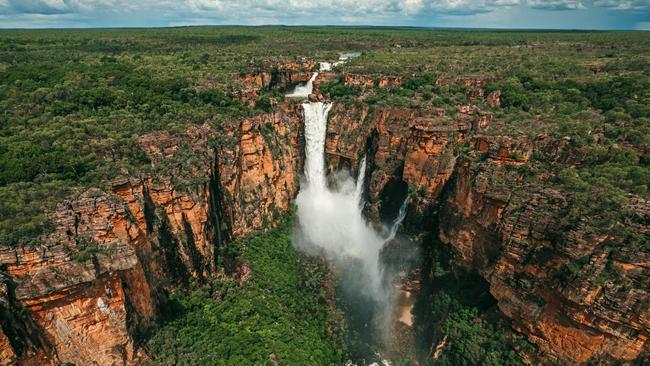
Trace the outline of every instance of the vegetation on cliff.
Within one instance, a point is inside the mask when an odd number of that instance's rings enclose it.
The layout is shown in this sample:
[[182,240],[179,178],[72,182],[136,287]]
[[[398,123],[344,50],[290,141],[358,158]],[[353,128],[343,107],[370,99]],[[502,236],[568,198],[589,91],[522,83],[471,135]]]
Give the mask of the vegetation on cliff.
[[[481,99],[469,98],[478,86],[453,82],[460,77],[476,76],[486,80],[485,91],[502,90],[502,109],[494,109],[496,116],[506,123],[488,133],[523,135],[551,131],[557,139],[567,136],[585,155],[580,164],[561,174],[562,167],[544,167],[556,172],[566,190],[574,193],[577,210],[569,211],[568,219],[584,215],[599,219],[593,212],[615,211],[627,217],[607,218],[601,227],[616,227],[630,215],[624,211],[626,193],[648,195],[648,101],[647,38],[643,33],[505,32],[462,32],[403,29],[303,29],[188,28],[182,29],[130,30],[3,31],[0,35],[0,206],[0,242],[12,245],[31,242],[46,228],[43,212],[70,193],[69,187],[102,186],[106,180],[118,176],[138,176],[149,164],[136,139],[151,130],[182,131],[189,125],[234,118],[267,111],[280,95],[273,90],[260,89],[253,107],[242,94],[242,75],[275,70],[283,63],[301,64],[304,60],[334,60],[342,52],[354,49],[364,54],[338,69],[342,81],[345,75],[361,75],[375,82],[386,75],[402,81],[402,85],[363,91],[363,87],[324,82],[322,91],[335,99],[362,97],[370,106],[429,109],[439,107],[454,115],[456,106],[470,102],[491,110]],[[581,197],[611,191],[615,192],[603,207],[589,208]],[[628,241],[639,247],[640,239],[623,232]]]
[[[533,347],[520,336],[513,334],[507,321],[499,315],[495,299],[489,294],[489,284],[476,273],[453,273],[451,264],[452,256],[450,250],[436,239],[425,239],[432,242],[425,244],[428,252],[425,274],[427,279],[423,285],[422,294],[414,311],[418,324],[423,324],[418,337],[420,352],[423,359],[435,359],[436,365],[493,365],[508,366],[523,365],[523,361],[518,352],[524,347]],[[432,347],[431,340],[435,342]]]

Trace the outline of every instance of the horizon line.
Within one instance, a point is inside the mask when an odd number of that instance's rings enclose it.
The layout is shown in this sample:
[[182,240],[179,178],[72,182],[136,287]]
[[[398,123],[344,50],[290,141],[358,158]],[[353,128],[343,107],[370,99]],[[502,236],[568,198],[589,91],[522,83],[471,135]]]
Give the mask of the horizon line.
[[198,25],[180,25],[158,26],[92,26],[44,27],[9,27],[5,28],[0,26],[0,31],[23,30],[27,31],[31,30],[35,31],[44,30],[130,30],[163,29],[196,28],[356,28],[401,29],[424,30],[492,31],[538,31],[561,32],[646,32],[650,30],[646,29],[610,28],[540,28],[533,27],[531,28],[523,27],[468,27],[458,26],[454,27],[403,25],[337,25],[333,24],[313,25],[264,24],[258,25],[228,24],[200,24]]

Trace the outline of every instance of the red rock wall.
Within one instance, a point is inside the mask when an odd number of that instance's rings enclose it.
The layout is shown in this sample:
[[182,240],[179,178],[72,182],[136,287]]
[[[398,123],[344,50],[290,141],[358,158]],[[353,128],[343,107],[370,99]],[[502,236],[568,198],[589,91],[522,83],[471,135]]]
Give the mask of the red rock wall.
[[[165,291],[193,277],[200,280],[223,269],[215,267],[220,250],[217,237],[236,239],[263,227],[290,211],[302,171],[303,141],[300,103],[279,104],[274,112],[220,125],[196,127],[177,137],[161,131],[142,136],[140,142],[157,172],[187,147],[201,158],[194,166],[181,159],[164,174],[114,181],[111,193],[93,189],[77,194],[50,215],[56,231],[42,238],[41,246],[26,248],[0,247],[0,274],[12,284],[0,292],[0,306],[12,310],[25,309],[35,339],[16,352],[5,331],[0,332],[0,363],[30,365],[63,363],[111,365],[138,364],[147,359],[138,346],[136,334],[155,325],[158,302]],[[480,134],[493,123],[491,115],[465,105],[453,119],[433,110],[372,109],[361,103],[347,105],[335,104],[327,127],[326,156],[330,171],[346,168],[356,170],[364,153],[368,159],[368,195],[373,213],[388,183],[396,179],[409,186],[413,213],[422,215],[439,203],[440,238],[454,250],[457,269],[475,269],[486,279],[501,311],[513,321],[513,327],[539,346],[541,362],[571,365],[609,358],[632,361],[648,348],[650,318],[647,282],[650,261],[643,256],[614,258],[612,264],[626,280],[619,283],[594,280],[608,263],[609,254],[600,244],[609,238],[594,237],[579,228],[567,234],[562,244],[549,238],[559,229],[552,215],[566,202],[558,191],[529,187],[515,169],[526,162],[535,150],[568,162],[573,158],[564,141],[551,141],[546,137],[514,139]],[[559,284],[553,274],[570,260],[590,256],[582,281]],[[177,186],[183,172],[208,178],[186,190]],[[474,161],[453,158],[464,145],[474,147]],[[636,202],[637,210],[647,217],[650,207],[647,201]],[[460,80],[480,88],[484,80]],[[265,76],[250,82],[265,86]]]
[[[560,229],[553,215],[565,202],[560,192],[549,189],[516,191],[513,187],[524,184],[516,174],[505,175],[508,186],[498,183],[502,171],[495,168],[501,164],[514,163],[499,158],[506,146],[493,149],[487,161],[480,168],[466,160],[458,164],[440,213],[440,238],[452,248],[456,256],[454,262],[458,269],[476,269],[490,284],[490,290],[503,314],[512,320],[514,329],[527,335],[530,341],[539,347],[538,357],[542,363],[570,365],[592,362],[598,363],[608,359],[627,361],[635,360],[647,348],[650,325],[649,295],[642,283],[649,274],[648,259],[641,256],[616,260],[614,265],[619,268],[625,282],[633,285],[628,288],[610,279],[600,282],[597,278],[607,264],[608,251],[601,244],[608,238],[595,237],[580,228],[566,234],[564,242],[553,239]],[[586,256],[591,256],[590,263],[582,269],[581,279],[565,284],[556,277],[562,265]]]
[[232,149],[224,150],[219,154],[219,174],[220,184],[226,197],[224,203],[227,208],[224,213],[229,218],[231,234],[235,237],[242,237],[267,224],[271,224],[281,215],[289,211],[293,197],[297,194],[299,179],[302,169],[303,154],[301,137],[302,133],[302,110],[299,104],[283,105],[273,113],[245,119],[240,124],[229,131],[236,139],[237,143]]
[[[334,106],[328,127],[326,150],[330,171],[347,165],[354,169],[365,150],[369,155],[369,197],[372,205],[378,202],[384,188],[391,179],[401,179],[413,189],[411,214],[427,215],[426,208],[439,203],[440,237],[455,253],[454,264],[458,270],[477,270],[490,284],[490,290],[503,314],[512,320],[514,329],[524,334],[540,349],[525,358],[547,364],[567,365],[636,360],[649,350],[650,309],[647,282],[650,274],[649,259],[643,256],[618,257],[612,262],[624,279],[619,283],[611,280],[600,283],[597,279],[607,265],[609,253],[601,245],[606,238],[594,237],[582,228],[569,232],[561,244],[553,237],[563,229],[554,221],[555,213],[567,202],[558,191],[529,186],[516,168],[524,165],[534,152],[548,156],[550,160],[569,162],[579,158],[567,146],[565,141],[553,141],[543,134],[533,139],[482,135],[481,131],[489,127],[493,116],[468,106],[459,109],[459,113],[453,121],[439,114],[426,115],[424,111],[398,110],[370,110],[362,105]],[[556,277],[562,266],[586,256],[592,257],[590,263],[582,269],[582,279],[574,283],[559,284]],[[456,162],[454,148],[472,147],[475,162],[464,158]],[[634,206],[640,215],[648,215],[650,204],[638,201]]]
[[[203,159],[196,165],[183,165],[183,159],[165,176],[152,176],[139,179],[122,179],[114,182],[110,193],[92,189],[72,197],[49,216],[56,231],[43,237],[40,246],[20,248],[0,246],[0,268],[13,287],[1,299],[17,311],[24,310],[43,342],[18,355],[4,332],[0,332],[0,351],[4,363],[27,365],[67,363],[109,365],[139,365],[148,358],[137,343],[137,336],[156,323],[158,302],[168,289],[188,281],[191,276],[200,280],[222,269],[216,267],[216,258],[219,254],[216,225],[218,220],[224,238],[235,239],[268,225],[289,211],[298,186],[298,176],[302,166],[300,105],[283,105],[274,112],[230,124],[218,133],[208,126],[189,129],[184,135],[171,137],[167,132],[154,132],[139,139],[155,170],[167,159],[173,159],[185,143]],[[180,173],[189,172],[209,178],[188,191],[175,188]],[[227,137],[232,145],[215,150],[208,141],[216,136]]]

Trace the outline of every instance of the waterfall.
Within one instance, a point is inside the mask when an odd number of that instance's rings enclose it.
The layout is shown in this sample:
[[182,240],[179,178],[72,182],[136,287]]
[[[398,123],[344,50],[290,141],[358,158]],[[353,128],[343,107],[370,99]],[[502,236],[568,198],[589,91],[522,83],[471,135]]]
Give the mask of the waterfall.
[[365,155],[360,164],[359,172],[358,172],[356,185],[355,192],[355,200],[357,201],[361,208],[363,208],[363,203],[362,198],[364,185],[365,181],[366,159]]
[[[348,311],[358,320],[354,330],[369,339],[382,338],[389,334],[395,301],[392,269],[385,272],[380,254],[386,243],[394,239],[400,225],[406,216],[407,200],[403,202],[396,218],[381,229],[366,220],[363,214],[363,201],[367,163],[365,155],[360,161],[356,179],[342,171],[328,178],[325,161],[325,147],[327,131],[327,119],[333,104],[318,102],[303,102],[303,110],[305,141],[305,155],[304,174],[296,200],[297,220],[293,242],[296,248],[308,254],[323,256],[340,281],[337,292],[349,306]],[[312,84],[319,73],[314,73],[309,82],[296,88],[293,93],[286,96],[305,98],[312,92]],[[341,55],[341,61],[332,64],[320,63],[320,71],[326,71],[359,54]],[[392,364],[376,353],[373,357],[381,361],[371,364],[388,366]],[[350,360],[347,365],[355,365]]]
[[389,240],[393,239],[398,227],[406,213],[406,201],[400,214],[392,224],[388,235],[382,235],[364,217],[362,211],[362,197],[366,164],[366,159],[362,158],[356,182],[352,177],[337,175],[333,187],[328,187],[325,167],[324,154],[327,120],[331,105],[318,102],[303,103],[306,150],[306,158],[304,172],[305,176],[296,200],[298,219],[298,225],[295,243],[298,248],[311,254],[324,254],[335,270],[340,269],[355,272],[356,292],[378,304],[388,306],[390,299],[390,286],[385,286],[380,258],[381,249]]
[[399,210],[398,215],[388,229],[388,234],[386,237],[386,242],[388,242],[395,238],[398,229],[404,219],[406,215],[406,209],[408,205],[408,196],[403,202]]
[[327,118],[332,105],[320,102],[302,104],[305,123],[305,139],[306,143],[305,152],[306,157],[305,166],[305,174],[308,184],[319,187],[319,189],[325,189],[325,173],[324,148],[326,133]]
[[319,65],[319,71],[325,72],[326,71],[330,71],[335,67],[336,67],[345,63],[349,60],[353,58],[361,56],[361,52],[352,52],[350,53],[345,53],[340,55],[339,57],[339,61],[333,62],[320,62]]
[[306,98],[312,93],[313,89],[313,83],[317,77],[319,73],[318,72],[314,72],[309,80],[305,84],[297,85],[292,93],[286,95],[287,97],[298,98]]

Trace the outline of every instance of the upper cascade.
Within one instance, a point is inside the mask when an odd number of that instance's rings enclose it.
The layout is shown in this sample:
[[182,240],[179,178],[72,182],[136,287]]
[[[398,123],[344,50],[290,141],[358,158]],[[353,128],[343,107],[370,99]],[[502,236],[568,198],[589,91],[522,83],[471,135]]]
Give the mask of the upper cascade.
[[320,73],[314,72],[310,79],[305,84],[297,85],[292,93],[286,95],[287,97],[296,98],[300,98],[304,99],[308,97],[313,91],[313,83]]
[[323,72],[327,71],[331,71],[334,68],[345,63],[349,60],[353,58],[361,56],[361,52],[352,52],[348,53],[344,53],[339,56],[339,61],[333,62],[320,62],[319,65],[319,71]]

